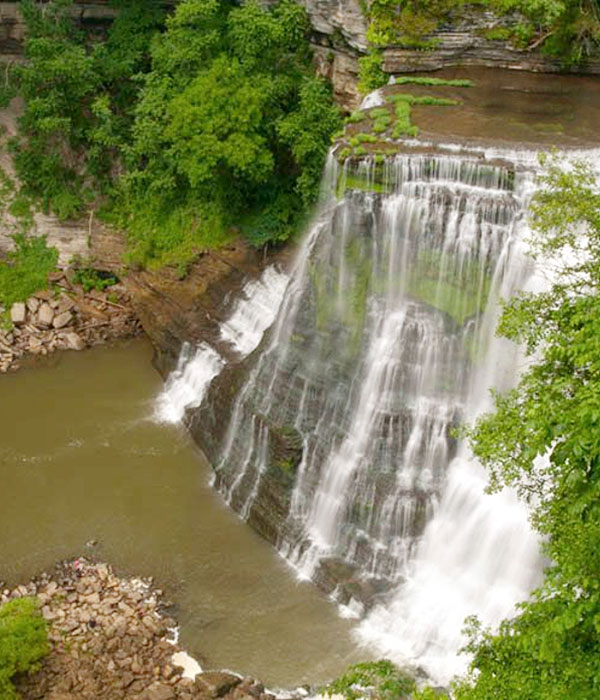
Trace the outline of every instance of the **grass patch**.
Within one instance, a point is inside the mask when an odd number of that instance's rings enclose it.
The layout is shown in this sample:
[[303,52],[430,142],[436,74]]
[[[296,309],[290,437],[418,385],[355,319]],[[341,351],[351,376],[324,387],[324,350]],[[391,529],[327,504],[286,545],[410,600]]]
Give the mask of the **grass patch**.
[[46,237],[28,237],[23,234],[18,234],[13,237],[15,244],[15,250],[8,253],[6,259],[0,263],[0,302],[8,312],[13,303],[24,301],[34,293],[48,287],[48,276],[56,267],[58,259],[58,252],[56,248],[47,246]]
[[393,137],[397,139],[405,136],[416,137],[419,132],[418,126],[412,124],[411,117],[411,105],[409,101],[401,100],[397,100],[395,112],[396,116],[396,120],[393,131]]
[[367,118],[367,115],[363,112],[357,110],[352,112],[344,121],[345,124],[352,124],[359,123],[363,121]]
[[359,144],[366,143],[375,143],[378,141],[377,137],[373,134],[366,132],[360,132],[355,137]]
[[390,97],[390,101],[397,103],[401,101],[407,102],[412,105],[427,105],[450,106],[456,106],[460,104],[459,100],[448,98],[442,98],[430,95],[420,96],[413,95],[409,93],[396,93]]
[[476,84],[472,81],[467,79],[447,79],[431,77],[403,76],[395,77],[395,84],[400,85],[407,84],[431,86],[471,87],[472,87]]
[[[352,174],[348,174],[345,179],[341,176],[338,185],[337,195],[340,199],[347,190],[357,190],[374,193],[384,194],[390,191],[382,182],[374,180],[369,183],[365,178]],[[383,156],[381,156],[381,162],[383,162]]]
[[371,110],[368,116],[375,120],[379,119],[384,118],[390,117],[390,110],[384,107],[378,107]]
[[373,127],[373,132],[376,134],[381,134],[385,132],[390,127],[391,119],[385,121],[381,120],[374,122]]

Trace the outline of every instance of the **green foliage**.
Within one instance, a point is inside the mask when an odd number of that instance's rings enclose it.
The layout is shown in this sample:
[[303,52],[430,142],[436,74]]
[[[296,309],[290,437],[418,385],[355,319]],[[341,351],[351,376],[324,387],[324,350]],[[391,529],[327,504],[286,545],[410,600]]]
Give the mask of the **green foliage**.
[[390,97],[390,101],[397,103],[402,102],[406,102],[412,105],[427,105],[450,106],[455,106],[461,103],[457,100],[448,98],[442,98],[430,95],[418,96],[407,93],[396,93]]
[[462,259],[458,256],[422,249],[412,262],[407,280],[407,290],[409,294],[449,315],[457,324],[462,325],[485,308],[491,283],[489,270],[479,266],[476,262]]
[[367,39],[374,46],[398,45],[406,48],[429,49],[436,47],[437,42],[426,37],[436,30],[441,20],[446,16],[451,5],[450,0],[417,0],[411,3],[395,0],[373,0],[368,7],[368,17],[370,21],[367,33]]
[[118,279],[114,275],[89,267],[85,267],[76,269],[73,276],[73,280],[76,284],[80,284],[86,293],[93,289],[97,291],[102,291],[108,287],[118,283]]
[[432,688],[428,686],[421,689],[413,694],[411,700],[450,700],[450,696],[440,690]]
[[362,697],[368,696],[374,700],[401,700],[409,697],[415,689],[415,680],[403,672],[387,659],[378,661],[360,663],[350,667],[344,674],[324,688],[323,692],[328,695],[340,694],[347,700],[357,700]]
[[597,0],[485,0],[492,10],[500,15],[516,12],[524,19],[513,26],[511,38],[514,44],[523,48],[532,48],[541,47],[542,52],[561,58],[565,64],[578,64],[599,48],[600,42],[600,11]]
[[[500,17],[509,15],[513,21],[512,27],[488,30],[485,34],[490,39],[510,39],[517,47],[531,49],[540,47],[543,52],[561,58],[565,64],[577,64],[596,51],[600,42],[600,11],[597,0],[478,0],[477,5],[490,10]],[[453,12],[459,11],[465,0],[415,0],[411,3],[404,0],[373,0],[363,6],[369,23],[366,37],[373,47],[396,46],[424,50],[434,49],[438,42],[430,36],[445,22],[451,20]]]
[[432,77],[425,77],[405,75],[396,77],[394,83],[398,85],[412,84],[416,85],[433,86],[469,87],[473,87],[474,85],[473,81],[466,79],[447,79]]
[[315,200],[331,135],[341,127],[339,110],[333,105],[329,85],[314,76],[308,37],[310,26],[306,12],[292,0],[284,0],[268,9],[254,0],[240,5],[224,0],[182,0],[168,18],[158,0],[114,0],[119,12],[105,42],[96,44],[77,29],[71,13],[72,0],[54,0],[44,4],[23,0],[22,8],[28,28],[26,63],[13,70],[11,85],[26,101],[14,150],[17,171],[25,192],[64,219],[79,215],[92,201],[101,205],[101,214],[109,221],[127,229],[130,245],[129,260],[146,264],[188,263],[201,249],[224,243],[240,228],[256,246],[288,238],[301,224],[305,209]]
[[16,169],[25,193],[39,199],[45,211],[53,210],[62,220],[80,215],[88,197],[93,197],[93,192],[102,191],[122,145],[129,139],[133,103],[138,90],[134,75],[145,67],[150,38],[163,15],[154,2],[149,5],[141,0],[122,0],[118,4],[120,11],[107,42],[89,46],[84,35],[76,29],[70,13],[72,0],[57,0],[43,5],[31,0],[21,0],[21,10],[27,25],[26,62],[15,67],[12,75],[13,89],[25,99],[25,111],[19,122],[19,136],[12,144]]
[[211,0],[183,0],[167,22],[167,30],[152,44],[152,70],[145,76],[133,130],[133,142],[127,153],[130,170],[123,182],[119,200],[119,220],[129,229],[134,259],[166,263],[172,255],[193,254],[197,249],[226,240],[232,227],[239,225],[254,245],[286,239],[300,226],[305,208],[316,199],[323,164],[332,135],[341,127],[339,111],[332,104],[329,86],[313,76],[308,41],[309,24],[305,11],[290,0],[284,0],[269,10],[252,0],[239,8]]
[[28,673],[38,669],[42,658],[49,652],[49,645],[47,639],[47,626],[39,612],[37,599],[31,598],[22,598],[9,601],[0,606],[0,697],[4,700],[16,699],[18,696],[11,680],[18,673]]
[[412,124],[411,119],[411,109],[410,102],[406,100],[397,100],[395,110],[396,121],[395,122],[393,132],[393,137],[397,139],[405,136],[414,137],[418,135],[418,127]]
[[23,234],[18,234],[13,237],[15,242],[15,250],[8,253],[6,259],[0,263],[0,302],[8,311],[13,303],[25,300],[34,293],[48,286],[48,275],[55,269],[58,258],[57,248],[47,248],[46,237],[28,237]]
[[355,141],[356,139],[357,144],[368,143],[376,143],[378,139],[375,135],[367,132],[360,132],[356,134]]
[[388,80],[388,75],[382,70],[383,57],[382,53],[376,50],[372,50],[367,54],[359,59],[359,82],[358,87],[361,94],[366,94],[374,90],[387,84]]
[[591,167],[579,161],[567,167],[552,158],[533,206],[534,250],[544,266],[553,268],[553,281],[547,292],[520,294],[505,305],[498,333],[523,344],[532,360],[515,390],[495,397],[495,412],[482,417],[468,433],[475,454],[489,470],[491,491],[510,485],[531,505],[533,523],[541,535],[549,562],[542,586],[513,620],[503,622],[497,635],[481,628],[476,621],[469,621],[470,650],[474,655],[470,675],[456,685],[456,700],[514,700],[585,700],[600,696],[600,451],[600,193]]
[[365,120],[367,117],[366,113],[361,111],[356,110],[356,111],[351,112],[351,114],[344,120],[345,124],[350,124],[359,123]]

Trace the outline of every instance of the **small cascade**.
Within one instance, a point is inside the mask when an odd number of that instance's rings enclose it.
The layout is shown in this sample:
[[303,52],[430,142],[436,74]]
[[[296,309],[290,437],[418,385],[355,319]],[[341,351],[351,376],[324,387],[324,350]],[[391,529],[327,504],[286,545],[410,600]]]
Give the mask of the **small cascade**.
[[[273,323],[279,310],[288,281],[288,277],[274,266],[269,266],[263,273],[260,279],[247,282],[229,317],[220,327],[220,337],[226,345],[233,348],[239,359],[243,359],[256,349],[260,343],[264,333]],[[185,417],[186,411],[200,406],[212,381],[222,370],[226,364],[225,358],[205,341],[194,348],[188,343],[183,344],[176,368],[169,376],[157,401],[155,409],[155,418],[160,422],[177,423]]]
[[159,422],[174,423],[181,421],[184,417],[186,410],[200,405],[211,381],[221,370],[224,364],[223,358],[206,343],[202,343],[195,349],[188,343],[183,344],[176,369],[170,374],[158,399],[154,415]]
[[280,307],[289,277],[273,266],[267,268],[260,279],[248,282],[229,319],[222,324],[220,330],[221,338],[230,344],[241,357],[245,357],[258,347],[265,331],[274,321]]
[[489,388],[512,385],[519,349],[494,337],[498,300],[525,286],[533,271],[524,249],[527,207],[533,186],[533,170],[451,155],[402,155],[378,161],[374,158],[347,164],[336,179],[338,199],[326,201],[300,252],[268,344],[263,348],[232,406],[231,419],[215,456],[217,488],[239,513],[266,533],[276,532],[278,549],[303,576],[315,579],[356,610],[386,589],[398,592],[370,612],[361,628],[362,636],[399,661],[423,663],[434,678],[445,679],[455,671],[463,618],[476,613],[492,623],[507,615],[535,584],[540,568],[537,542],[527,523],[527,515],[510,494],[484,498],[485,475],[454,436],[453,429],[485,408]]

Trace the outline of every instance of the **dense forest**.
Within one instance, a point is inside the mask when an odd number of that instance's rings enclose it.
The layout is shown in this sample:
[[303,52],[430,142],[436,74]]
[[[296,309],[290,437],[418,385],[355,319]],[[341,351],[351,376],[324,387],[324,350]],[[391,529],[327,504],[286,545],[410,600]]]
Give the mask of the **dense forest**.
[[323,162],[333,134],[340,125],[340,111],[333,105],[329,86],[313,74],[308,40],[309,24],[305,10],[287,0],[268,10],[253,1],[243,5],[213,0],[185,0],[167,17],[161,4],[134,0],[120,0],[114,3],[120,11],[105,41],[93,41],[77,28],[69,11],[71,0],[41,4],[28,0],[21,4],[28,30],[25,48],[26,63],[14,69],[6,98],[18,93],[26,101],[17,139],[12,145],[18,177],[23,184],[22,193],[64,219],[79,216],[87,205],[99,206],[101,215],[128,231],[132,262],[185,264],[198,250],[218,244],[240,231],[255,245],[288,238],[298,227],[317,194]]

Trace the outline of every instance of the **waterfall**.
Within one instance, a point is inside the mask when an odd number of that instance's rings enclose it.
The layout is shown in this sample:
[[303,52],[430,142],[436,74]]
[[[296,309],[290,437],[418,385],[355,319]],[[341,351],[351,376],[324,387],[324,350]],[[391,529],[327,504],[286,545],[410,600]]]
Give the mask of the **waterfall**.
[[211,381],[220,371],[224,363],[222,357],[211,347],[206,343],[202,343],[195,349],[188,343],[183,344],[176,368],[168,377],[163,390],[158,398],[155,410],[155,417],[159,422],[176,423],[183,419],[186,410],[200,405]]
[[[264,271],[260,279],[247,281],[228,319],[220,327],[220,339],[235,351],[239,359],[246,357],[257,348],[261,341],[264,333],[274,321],[282,301],[288,280],[288,276],[273,266],[269,266]],[[187,410],[200,406],[211,382],[221,371],[226,363],[225,358],[208,343],[202,342],[196,348],[185,342],[182,347],[176,368],[169,376],[155,406],[155,417],[159,422],[176,423],[183,419]]]
[[360,635],[397,661],[421,663],[433,677],[444,682],[462,666],[457,661],[463,619],[476,613],[491,624],[508,615],[537,582],[540,566],[537,540],[528,525],[526,512],[510,493],[484,497],[485,474],[455,437],[453,429],[485,408],[490,387],[505,388],[515,382],[519,348],[494,336],[499,299],[527,285],[534,271],[525,253],[526,214],[533,183],[532,169],[508,163],[493,164],[465,156],[402,154],[381,162],[373,158],[346,167],[337,178],[337,201],[326,201],[300,252],[272,333],[238,394],[215,461],[217,489],[245,519],[265,521],[273,510],[278,549],[304,577],[314,578],[355,609],[377,602],[361,625]]
[[[351,613],[362,615],[358,638],[397,663],[418,665],[442,684],[466,667],[461,655],[463,619],[472,614],[491,626],[508,616],[539,582],[542,568],[537,538],[530,528],[527,511],[511,492],[485,495],[486,475],[454,430],[491,407],[490,388],[504,390],[514,385],[525,359],[516,345],[495,336],[500,300],[539,284],[534,263],[526,254],[528,205],[535,187],[535,158],[531,152],[460,154],[452,146],[439,146],[434,154],[416,152],[347,162],[341,170],[330,156],[319,211],[286,275],[269,269],[259,282],[249,282],[221,328],[218,344],[185,349],[162,397],[167,415],[181,418],[187,408],[201,405],[193,429],[207,436],[204,447],[215,468],[215,486],[232,508],[274,543],[302,578],[313,578]],[[213,380],[229,362],[248,356],[263,341],[258,351],[218,381]]]

